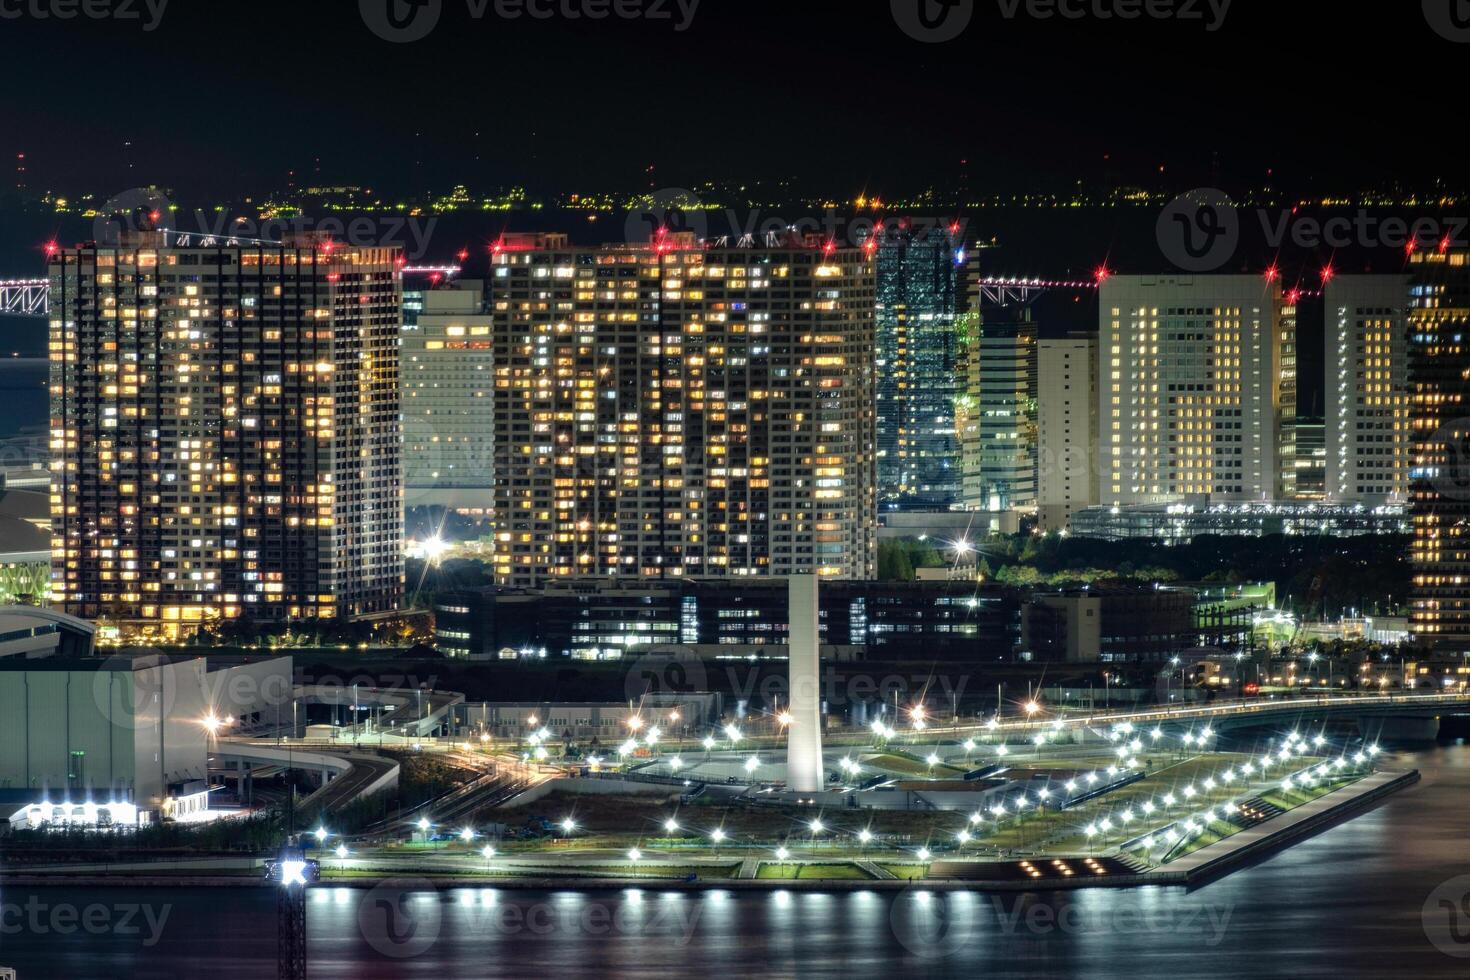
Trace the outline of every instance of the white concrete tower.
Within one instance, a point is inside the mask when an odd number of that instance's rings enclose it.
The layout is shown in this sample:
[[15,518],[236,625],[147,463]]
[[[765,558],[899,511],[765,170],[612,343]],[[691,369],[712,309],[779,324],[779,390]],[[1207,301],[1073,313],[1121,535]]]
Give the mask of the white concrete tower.
[[815,792],[823,789],[819,642],[818,577],[814,575],[789,576],[789,713],[792,719],[788,727],[787,788],[797,792]]

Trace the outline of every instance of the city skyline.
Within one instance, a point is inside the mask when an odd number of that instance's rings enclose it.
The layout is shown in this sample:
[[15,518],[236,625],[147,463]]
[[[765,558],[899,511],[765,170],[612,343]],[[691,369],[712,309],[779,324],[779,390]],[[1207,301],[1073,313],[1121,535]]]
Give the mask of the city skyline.
[[0,0],[0,631],[0,980],[645,977],[1203,977],[1461,978],[1470,955],[1470,865],[1463,844],[1470,757],[1470,182],[1451,134],[1464,110],[1454,71],[1470,48],[1470,0],[1423,0],[1358,10],[1307,0],[246,0]]

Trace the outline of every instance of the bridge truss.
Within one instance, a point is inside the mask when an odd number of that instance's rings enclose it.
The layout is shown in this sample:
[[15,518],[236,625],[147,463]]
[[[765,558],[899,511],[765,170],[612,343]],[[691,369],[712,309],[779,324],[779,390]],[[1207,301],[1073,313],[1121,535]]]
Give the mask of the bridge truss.
[[0,314],[40,317],[49,315],[49,279],[26,279],[24,280],[0,280]]

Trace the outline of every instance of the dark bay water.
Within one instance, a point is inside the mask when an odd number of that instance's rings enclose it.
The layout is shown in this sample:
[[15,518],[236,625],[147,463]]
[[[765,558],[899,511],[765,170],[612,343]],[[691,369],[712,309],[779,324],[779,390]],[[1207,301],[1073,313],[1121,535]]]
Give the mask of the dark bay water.
[[[1199,889],[1168,888],[997,896],[939,892],[771,893],[530,892],[489,889],[316,889],[309,898],[310,976],[316,980],[359,978],[826,977],[1015,977],[1163,978],[1212,977],[1465,977],[1470,961],[1441,952],[1426,933],[1426,921],[1443,948],[1470,956],[1470,918],[1449,919],[1451,909],[1462,912],[1470,879],[1440,886],[1470,871],[1466,805],[1470,798],[1470,747],[1454,745],[1396,756],[1398,766],[1420,768],[1424,781],[1370,812],[1254,866]],[[265,890],[0,889],[5,918],[0,935],[0,963],[18,968],[21,980],[204,976],[217,980],[275,977],[275,902]]]

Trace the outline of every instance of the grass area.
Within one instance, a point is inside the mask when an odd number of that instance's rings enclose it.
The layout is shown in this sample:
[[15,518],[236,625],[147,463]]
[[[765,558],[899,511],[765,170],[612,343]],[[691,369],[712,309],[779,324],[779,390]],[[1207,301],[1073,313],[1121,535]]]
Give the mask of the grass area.
[[1235,825],[1224,821],[1213,821],[1207,826],[1206,830],[1197,837],[1190,840],[1170,856],[1170,860],[1176,860],[1202,848],[1228,838],[1243,829]]
[[869,876],[855,865],[847,864],[774,863],[762,863],[757,870],[757,878],[771,880],[868,880]]
[[[624,849],[633,845],[644,846],[653,842],[672,846],[707,842],[709,830],[723,828],[731,847],[738,847],[743,840],[775,841],[790,840],[795,848],[810,839],[809,821],[820,816],[826,828],[820,838],[850,838],[866,828],[876,835],[909,835],[921,841],[936,833],[936,820],[951,833],[960,829],[966,816],[962,814],[919,811],[877,811],[832,809],[752,807],[716,803],[681,806],[678,801],[680,791],[676,787],[667,795],[587,797],[559,791],[523,807],[494,810],[483,817],[516,828],[532,818],[543,817],[557,823],[569,815],[578,825],[572,842],[557,843],[557,849],[592,841],[595,846]],[[519,847],[538,849],[544,845],[506,841],[496,847],[507,851]],[[669,818],[676,818],[680,829],[671,835],[662,825]]]
[[1261,794],[1261,799],[1284,810],[1289,810],[1317,799],[1356,780],[1352,779],[1344,780],[1340,779],[1318,784],[1308,789],[1297,787],[1289,791],[1279,787]]
[[[531,868],[512,868],[493,862],[488,867],[482,862],[476,865],[458,869],[425,868],[414,872],[437,877],[566,878],[618,876],[636,878],[683,879],[692,874],[703,880],[734,878],[738,870],[739,864],[695,865],[654,865],[642,863],[636,865],[629,863],[593,866],[553,865]],[[376,869],[370,867],[342,869],[322,867],[322,880],[343,880],[386,877],[403,874],[402,869],[387,867]]]
[[925,878],[928,872],[928,865],[878,863],[876,866],[902,880],[919,880]]

